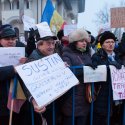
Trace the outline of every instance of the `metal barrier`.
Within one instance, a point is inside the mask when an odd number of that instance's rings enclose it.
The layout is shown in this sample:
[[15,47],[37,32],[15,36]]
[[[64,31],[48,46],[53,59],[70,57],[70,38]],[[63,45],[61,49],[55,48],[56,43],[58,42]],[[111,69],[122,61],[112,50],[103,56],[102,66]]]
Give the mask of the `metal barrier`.
[[[74,97],[75,91],[75,87],[73,87],[72,90],[72,94],[73,94],[72,98],[73,102],[72,115],[72,125],[75,125],[75,121],[74,123],[75,119],[75,113],[74,115],[75,111],[75,95]],[[108,102],[108,112],[107,116],[108,118],[107,125],[110,125],[110,107],[111,109],[110,105],[111,93],[112,90],[110,85],[109,89],[109,93],[108,100],[109,104]],[[94,110],[93,102],[94,104],[93,99],[91,104],[90,119],[90,125],[93,125],[93,108]],[[52,111],[53,120],[52,125],[56,125],[56,124],[55,120],[56,122],[55,108],[56,110],[55,103],[54,101],[52,105],[53,105],[53,113]],[[14,84],[13,93],[13,98],[15,98],[16,89],[17,85],[17,81],[15,76]],[[76,69],[81,68],[83,68],[83,66],[72,66],[74,67],[70,67],[74,74],[76,73]],[[123,121],[122,119],[122,125],[125,125],[125,105],[124,103],[123,110],[123,119],[122,117]],[[31,107],[31,113],[32,121],[32,125],[34,125],[34,116],[33,107]],[[94,83],[92,83],[92,96],[94,93]]]

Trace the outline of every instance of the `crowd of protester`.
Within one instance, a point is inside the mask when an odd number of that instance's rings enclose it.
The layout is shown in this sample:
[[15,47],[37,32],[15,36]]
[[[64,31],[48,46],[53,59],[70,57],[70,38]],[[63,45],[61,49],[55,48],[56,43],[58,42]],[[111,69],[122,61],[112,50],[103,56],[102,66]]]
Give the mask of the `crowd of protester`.
[[[15,30],[10,24],[0,25],[0,47],[25,47],[25,57],[20,58],[20,65],[26,63],[43,58],[44,57],[57,53],[60,55],[64,62],[69,66],[90,66],[94,70],[100,65],[107,65],[107,78],[106,82],[99,82],[94,84],[96,92],[96,99],[94,102],[93,121],[93,125],[107,125],[108,119],[107,114],[108,116],[108,104],[109,88],[111,88],[111,79],[109,65],[112,65],[116,67],[116,69],[121,69],[122,65],[125,65],[125,33],[123,33],[122,37],[119,43],[116,46],[117,37],[110,31],[106,31],[102,32],[97,36],[93,36],[90,31],[82,28],[71,32],[68,36],[64,36],[64,31],[60,30],[57,34],[57,36],[51,35],[43,37],[40,36],[38,30],[30,29],[29,33],[29,37],[27,41],[27,45],[25,45],[19,41]],[[21,108],[20,112],[18,113],[13,112],[12,125],[31,125],[33,120],[31,111],[31,107],[33,107],[34,121],[34,125],[46,125],[42,122],[47,120],[47,125],[52,125],[53,121],[53,107],[52,103],[45,107],[39,107],[31,94],[28,90],[23,82],[17,73],[14,65],[0,67],[0,125],[8,125],[10,116],[9,114],[9,110],[7,107],[8,95],[8,91],[11,83],[16,74],[27,99]],[[75,88],[75,92],[74,96],[75,102],[75,110],[74,115],[75,125],[89,125],[90,117],[90,110],[91,102],[89,102],[86,96],[87,92],[86,91],[87,86],[84,82],[83,77],[83,73],[82,69],[76,69],[75,75],[78,79],[80,83],[71,89],[59,98],[55,100],[55,108],[56,106],[55,112],[56,116],[55,123],[57,125],[72,125],[72,111],[73,107],[72,93],[72,89]],[[110,111],[111,125],[121,125],[123,116],[123,107],[124,101],[116,101],[118,102],[113,101],[112,92],[111,94],[110,103],[111,107]]]

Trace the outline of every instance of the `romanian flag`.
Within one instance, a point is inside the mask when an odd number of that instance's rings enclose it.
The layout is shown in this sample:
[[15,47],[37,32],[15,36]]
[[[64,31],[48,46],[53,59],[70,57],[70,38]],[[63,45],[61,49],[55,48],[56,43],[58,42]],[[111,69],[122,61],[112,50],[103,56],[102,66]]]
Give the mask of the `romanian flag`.
[[[9,92],[8,97],[8,101],[7,105],[8,109],[14,111],[14,112],[19,113],[22,106],[25,102],[26,100],[26,98],[24,94],[21,86],[17,79],[17,77],[15,77],[14,80],[11,80]],[[13,102],[13,108],[12,105],[12,100]]]
[[55,9],[53,5],[51,0],[47,0],[46,5],[41,18],[41,22],[47,22],[50,27],[52,31],[52,32],[57,33],[59,30],[63,29],[65,22],[63,19]]

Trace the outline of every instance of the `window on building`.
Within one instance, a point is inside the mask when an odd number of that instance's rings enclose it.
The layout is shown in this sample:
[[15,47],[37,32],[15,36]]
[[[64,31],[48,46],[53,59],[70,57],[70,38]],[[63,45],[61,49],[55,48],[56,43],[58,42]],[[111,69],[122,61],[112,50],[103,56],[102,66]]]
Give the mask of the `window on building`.
[[6,10],[10,10],[11,9],[11,5],[9,0],[5,0],[4,3],[4,9]]
[[26,0],[26,9],[29,9],[29,2],[30,1]]
[[18,10],[19,8],[19,1],[18,0],[16,5]]
[[85,6],[85,0],[58,0],[57,3],[58,6],[63,5],[64,5],[63,10],[62,14],[63,12],[63,17],[67,19],[68,21],[68,19],[71,20],[76,20],[77,14],[81,12],[84,12]]

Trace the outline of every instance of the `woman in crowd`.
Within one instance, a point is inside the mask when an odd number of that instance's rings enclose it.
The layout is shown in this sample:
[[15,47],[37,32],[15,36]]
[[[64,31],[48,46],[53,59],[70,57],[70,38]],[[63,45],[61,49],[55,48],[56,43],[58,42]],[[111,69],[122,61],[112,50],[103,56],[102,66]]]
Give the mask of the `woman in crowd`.
[[94,86],[99,88],[98,93],[98,95],[95,102],[94,103],[94,114],[93,125],[99,125],[97,124],[101,123],[101,125],[107,125],[108,123],[107,118],[108,120],[108,103],[110,103],[111,107],[111,109],[110,116],[112,112],[112,94],[111,92],[110,102],[108,102],[109,93],[109,89],[111,89],[111,83],[109,67],[107,66],[112,65],[113,65],[118,69],[122,68],[121,67],[122,62],[121,61],[119,58],[119,57],[114,51],[115,46],[115,42],[116,38],[114,34],[109,31],[105,31],[105,32],[101,34],[100,39],[100,43],[101,47],[98,51],[98,52],[93,55],[92,58],[93,65],[97,66],[100,65],[106,65],[107,67],[107,81],[105,82],[101,82],[94,84],[96,85]]
[[[88,40],[89,40],[89,36],[87,32],[83,29],[78,29],[69,34],[69,45],[66,47],[64,47],[62,57],[64,61],[68,63],[69,66],[75,66],[90,65],[91,63],[91,58],[90,51],[87,46]],[[75,125],[87,125],[87,120],[90,109],[90,104],[87,102],[85,92],[86,92],[85,87],[86,86],[83,82],[83,72],[82,67],[80,70],[76,70],[76,75],[79,80],[80,84],[75,87],[75,92],[74,96],[75,102],[75,109],[74,113],[75,117]],[[72,98],[72,91],[70,90],[64,95],[64,99],[62,107],[62,112],[64,116],[63,123],[63,125],[72,125],[72,107],[73,103]]]

